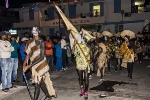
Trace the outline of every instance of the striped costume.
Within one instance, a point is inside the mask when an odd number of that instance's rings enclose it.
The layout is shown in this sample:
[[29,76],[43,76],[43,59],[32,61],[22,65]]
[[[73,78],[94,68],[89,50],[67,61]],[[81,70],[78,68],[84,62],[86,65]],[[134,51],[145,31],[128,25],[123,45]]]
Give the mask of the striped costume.
[[[43,78],[43,79],[45,83],[47,88],[50,95],[55,95],[55,91],[53,87],[52,81],[50,79],[49,71],[49,67],[47,61],[46,62],[46,58],[44,55],[44,59],[36,64],[32,66],[32,71],[33,81],[36,83],[40,83],[42,78]],[[34,39],[32,39],[27,42],[25,53],[26,52],[28,54],[31,62],[29,63],[31,64],[35,63],[39,58],[40,60],[40,48],[38,44],[37,46]],[[42,42],[44,41],[40,40],[38,40]]]

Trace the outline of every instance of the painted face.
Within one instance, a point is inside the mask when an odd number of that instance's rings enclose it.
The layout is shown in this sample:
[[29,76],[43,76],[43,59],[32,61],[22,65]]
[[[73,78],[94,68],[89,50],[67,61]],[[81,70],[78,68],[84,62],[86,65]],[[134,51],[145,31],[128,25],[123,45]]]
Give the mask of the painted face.
[[107,40],[107,37],[105,35],[104,39]]
[[32,33],[34,36],[38,36],[39,35],[39,31],[38,27],[34,27],[33,26]]

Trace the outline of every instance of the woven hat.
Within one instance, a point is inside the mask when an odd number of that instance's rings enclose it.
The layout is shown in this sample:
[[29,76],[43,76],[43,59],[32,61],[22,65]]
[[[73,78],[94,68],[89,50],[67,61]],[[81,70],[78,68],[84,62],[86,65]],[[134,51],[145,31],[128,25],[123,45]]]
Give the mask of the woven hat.
[[135,38],[135,33],[129,30],[125,30],[121,32],[121,36],[122,38],[129,37],[129,39],[131,39]]
[[101,47],[102,48],[104,53],[108,52],[107,51],[106,47],[104,43],[99,43],[99,47]]
[[108,31],[104,31],[103,30],[102,35],[108,37],[112,37],[114,35]]

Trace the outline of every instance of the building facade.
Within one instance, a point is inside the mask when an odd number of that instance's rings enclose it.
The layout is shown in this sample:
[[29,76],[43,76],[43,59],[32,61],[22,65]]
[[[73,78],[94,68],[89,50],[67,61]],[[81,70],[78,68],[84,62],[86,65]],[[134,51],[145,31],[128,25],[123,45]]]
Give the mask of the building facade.
[[[145,1],[143,0],[84,0],[84,3],[83,1],[73,2],[60,3],[58,4],[61,8],[64,13],[77,29],[79,32],[81,28],[81,27],[90,28],[94,28],[98,31],[101,31],[108,30],[113,33],[127,29],[134,31],[136,33],[140,31],[141,32],[144,25],[145,20],[150,20],[149,3],[149,1],[145,6]],[[34,6],[33,6],[19,10],[20,19],[20,23],[15,23],[14,22],[13,27],[18,29],[18,33],[30,32],[32,27],[35,25],[37,25],[41,27],[42,34],[47,35],[53,36],[58,31],[59,31],[61,35],[67,33],[66,29],[62,21],[59,17],[53,4],[51,3],[39,3],[38,5]]]

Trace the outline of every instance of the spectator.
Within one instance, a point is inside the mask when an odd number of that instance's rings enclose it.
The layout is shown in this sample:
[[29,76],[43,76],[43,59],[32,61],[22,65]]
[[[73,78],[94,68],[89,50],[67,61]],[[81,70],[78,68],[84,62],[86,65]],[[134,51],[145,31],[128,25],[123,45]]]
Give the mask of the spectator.
[[11,34],[9,32],[7,35],[7,39],[10,43],[11,39]]
[[49,36],[46,37],[45,46],[46,46],[45,50],[46,48],[45,52],[48,64],[50,67],[50,72],[54,71],[53,70],[53,46],[54,48],[52,41],[51,41]]
[[67,50],[66,45],[67,47],[66,40],[65,41],[66,37],[64,36],[62,36],[61,42],[62,56],[62,62],[63,70],[66,70],[67,69],[66,64]]
[[[25,37],[23,37],[21,41],[22,41],[22,44],[20,46],[20,51],[22,62],[21,60],[23,66],[23,62],[24,62],[26,57],[26,53],[24,52],[25,50],[26,43],[29,39]],[[25,73],[27,79],[28,81],[31,77],[31,70],[27,70]]]
[[11,82],[12,69],[11,65],[11,61],[10,56],[11,58],[11,52],[14,51],[14,47],[12,47],[9,41],[6,41],[6,33],[4,32],[0,32],[0,61],[1,67],[0,65],[2,72],[2,79],[1,77],[2,81],[2,91],[7,92],[9,92],[9,89],[12,88],[16,88],[16,86],[13,86]]
[[11,38],[11,44],[14,48],[14,50],[15,51],[11,52],[11,59],[12,63],[11,61],[12,65],[12,81],[15,82],[20,82],[16,79],[18,78],[17,74],[18,66],[18,52],[17,51],[20,47],[19,42],[18,44],[19,40],[19,37],[15,38],[17,37],[13,36]]
[[62,70],[62,52],[61,48],[60,44],[61,46],[61,41],[59,39],[57,43],[55,46],[56,52],[55,51],[56,59],[56,70]]

